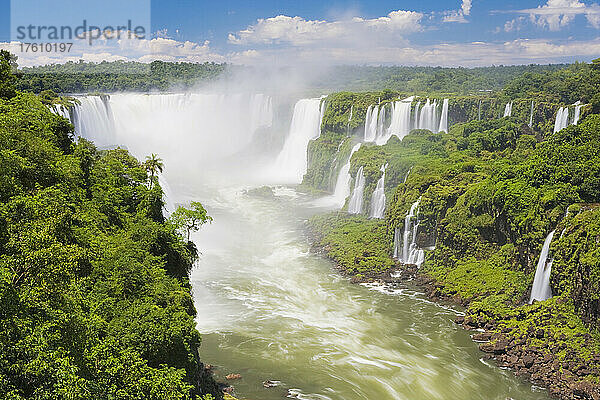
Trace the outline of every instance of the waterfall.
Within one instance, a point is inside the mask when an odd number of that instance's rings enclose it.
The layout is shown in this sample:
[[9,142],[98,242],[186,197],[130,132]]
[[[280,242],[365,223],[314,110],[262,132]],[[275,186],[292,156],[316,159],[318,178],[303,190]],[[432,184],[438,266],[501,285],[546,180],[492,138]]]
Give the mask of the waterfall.
[[395,135],[401,140],[410,133],[411,127],[411,107],[414,96],[392,103],[391,109],[391,120],[390,125],[387,131],[387,137],[378,144],[385,144],[391,135]]
[[310,141],[319,137],[320,131],[322,113],[321,98],[313,98],[311,99],[302,99],[297,102],[295,106],[289,133],[282,150],[275,161],[275,173],[287,183],[300,183],[306,171],[308,162],[307,157],[307,149]]
[[510,117],[512,114],[512,102],[508,102],[505,107],[504,112],[503,118],[504,117]]
[[367,112],[365,120],[364,137],[364,142],[374,142],[377,136],[378,119],[379,111],[379,106],[369,106]]
[[[273,125],[273,102],[270,96],[262,94],[173,93],[169,94],[113,94],[109,96],[77,96],[79,103],[71,108],[72,121],[77,135],[93,141],[100,148],[126,147],[139,159],[143,160],[149,154],[156,153],[164,160],[166,179],[171,182],[169,177],[195,175],[217,180],[218,176],[231,177],[234,170],[236,178],[246,174],[249,180],[257,175],[256,157],[251,159],[250,149],[259,128],[267,128]],[[267,156],[272,161],[280,150],[278,142],[268,146],[252,149],[255,153]],[[263,173],[271,173],[271,163],[267,166],[259,165],[268,170]]]
[[407,182],[408,178],[409,177],[413,167],[411,167],[407,172],[404,178],[403,183],[405,184]]
[[[322,131],[322,121],[325,113],[326,107],[326,102],[323,100],[322,100],[320,105],[319,128],[319,133],[318,137],[321,135]],[[323,99],[322,97],[321,99]]]
[[346,199],[350,194],[351,177],[349,172],[351,165],[351,160],[354,153],[361,147],[361,143],[357,143],[352,149],[346,163],[342,167],[339,172],[333,194],[316,200],[314,203],[318,206],[333,206],[340,209],[344,206]]
[[52,105],[48,105],[47,107],[51,112],[55,114],[63,117],[71,121],[71,118],[70,113],[68,108],[62,105],[58,104],[54,104]]
[[556,115],[554,129],[554,133],[556,133],[565,128],[568,126],[569,111],[568,107],[560,107]]
[[534,300],[543,301],[552,297],[552,293],[550,285],[550,279],[552,263],[552,259],[548,259],[550,247],[555,231],[552,231],[545,239],[541,253],[538,262],[529,302],[530,304],[534,302]]
[[109,98],[102,96],[86,96],[79,99],[81,105],[75,105],[73,109],[73,118],[72,122],[75,128],[76,134],[89,140],[94,142],[99,148],[116,145],[115,126],[112,109]]
[[531,103],[530,116],[528,125],[531,129],[533,125],[534,103],[533,100]]
[[380,110],[377,125],[376,142],[378,142],[377,144],[387,136],[386,133],[385,127],[386,113],[385,109],[386,111],[385,105],[380,108]]
[[427,98],[425,105],[421,109],[419,120],[419,124],[418,129],[425,129],[430,131],[436,133],[439,126],[436,122],[437,118],[437,112],[438,104],[436,99],[432,102]]
[[393,256],[396,260],[397,259],[401,258],[400,251],[400,245],[402,241],[401,235],[401,231],[397,226],[394,230],[394,249]]
[[420,109],[421,103],[420,101],[416,103],[415,110],[414,120],[413,124],[412,129],[418,129],[419,127],[419,123]]
[[355,186],[348,207],[348,213],[353,214],[358,214],[362,213],[363,205],[363,196],[365,185],[365,179],[363,171],[363,166],[361,166],[358,171],[355,180]]
[[384,216],[386,203],[385,188],[385,179],[387,164],[381,166],[382,176],[378,181],[375,189],[372,195],[371,208],[370,217],[373,218],[382,219]]
[[583,106],[584,105],[579,103],[581,102],[576,102],[578,103],[575,103],[574,115],[572,123],[573,125],[577,125],[579,121],[580,117],[581,109]]
[[448,133],[448,106],[449,100],[444,98],[443,103],[442,110],[438,132],[443,132]]
[[402,250],[400,254],[399,241],[399,234],[394,236],[398,236],[395,240],[395,255],[397,259],[405,264],[413,264],[420,266],[424,261],[424,250],[420,249],[416,243],[419,223],[418,218],[418,209],[421,199],[419,198],[416,202],[412,204],[410,209],[405,218],[404,226],[404,230],[402,238]]

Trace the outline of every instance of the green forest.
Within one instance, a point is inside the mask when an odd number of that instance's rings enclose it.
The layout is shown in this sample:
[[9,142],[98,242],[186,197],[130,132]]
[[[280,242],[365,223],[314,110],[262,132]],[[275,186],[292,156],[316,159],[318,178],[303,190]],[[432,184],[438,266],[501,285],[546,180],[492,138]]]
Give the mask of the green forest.
[[50,112],[37,96],[17,90],[11,55],[2,50],[0,62],[0,396],[4,399],[162,399],[221,398],[223,394],[199,358],[200,335],[196,329],[195,310],[190,291],[189,272],[199,253],[189,238],[189,229],[196,229],[211,219],[198,202],[190,210],[180,208],[173,219],[164,219],[162,189],[157,183],[156,172],[164,167],[155,154],[143,163],[123,149],[97,151],[94,144],[83,139],[74,140],[73,127],[69,121]]
[[[577,64],[547,73],[526,73],[511,80],[495,97],[501,100],[540,99],[552,110],[538,125],[528,126],[524,113],[502,118],[479,120],[471,114],[470,122],[455,123],[449,131],[436,134],[426,130],[414,130],[401,141],[393,136],[383,147],[365,143],[351,158],[352,181],[362,166],[365,178],[365,209],[369,209],[370,196],[381,174],[380,167],[386,163],[387,208],[384,220],[338,212],[314,217],[309,223],[320,247],[356,282],[377,280],[397,272],[423,283],[432,298],[455,301],[467,307],[466,315],[458,321],[469,329],[481,329],[478,339],[485,342],[479,348],[495,357],[500,366],[515,368],[517,374],[549,388],[551,394],[564,398],[596,398],[600,379],[600,350],[598,280],[600,273],[600,232],[598,228],[600,196],[600,59],[590,64]],[[362,133],[366,107],[382,99],[393,99],[397,94],[344,92],[329,96],[321,137],[310,144],[309,169],[302,184],[310,190],[331,190],[331,176],[337,176],[336,152],[349,154],[349,149]],[[419,199],[417,244],[425,250],[425,261],[421,267],[399,264],[393,257],[395,231],[403,232],[410,206]],[[527,305],[539,255],[546,236],[552,231],[557,232],[549,250],[552,258],[551,285],[554,297],[546,301]],[[577,100],[590,103],[582,121],[553,134],[552,126],[557,108]],[[350,104],[358,118],[347,123]],[[466,99],[456,98],[456,111],[464,106]]]

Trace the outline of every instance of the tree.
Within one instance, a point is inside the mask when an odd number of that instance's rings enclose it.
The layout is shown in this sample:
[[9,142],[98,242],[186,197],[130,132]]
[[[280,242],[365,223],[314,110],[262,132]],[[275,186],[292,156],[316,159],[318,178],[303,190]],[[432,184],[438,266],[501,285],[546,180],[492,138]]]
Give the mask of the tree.
[[192,202],[190,209],[180,206],[177,209],[170,217],[171,222],[175,225],[177,229],[185,231],[188,243],[190,240],[190,235],[191,233],[199,230],[201,226],[208,222],[209,223],[213,221],[212,217],[208,216],[206,211],[200,202]]
[[155,175],[162,173],[164,166],[163,160],[153,153],[151,156],[147,156],[145,161],[143,165],[147,172],[150,173],[149,189],[151,189],[153,184]]
[[7,99],[13,98],[16,94],[15,84],[16,78],[14,74],[16,70],[16,63],[17,57],[5,50],[0,50],[0,98]]

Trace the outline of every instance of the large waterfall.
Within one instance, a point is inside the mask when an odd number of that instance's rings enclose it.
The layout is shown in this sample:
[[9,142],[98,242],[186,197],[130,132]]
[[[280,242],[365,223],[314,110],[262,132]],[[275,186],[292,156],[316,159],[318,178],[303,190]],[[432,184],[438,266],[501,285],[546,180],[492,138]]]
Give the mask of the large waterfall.
[[391,109],[390,127],[387,130],[387,135],[383,136],[377,140],[377,144],[385,144],[391,135],[396,135],[400,139],[409,134],[412,129],[426,129],[436,133],[448,130],[448,109],[449,103],[448,99],[444,99],[440,111],[437,99],[432,102],[428,99],[422,107],[419,101],[414,108],[414,115],[411,115],[412,103],[415,97],[410,97],[393,103]]
[[365,119],[364,136],[364,142],[373,142],[376,140],[379,123],[378,124],[379,114],[379,106],[369,106],[366,115]]
[[378,181],[376,187],[372,195],[371,208],[370,217],[380,219],[384,217],[386,203],[385,188],[385,179],[387,164],[381,166],[382,176]]
[[385,144],[391,135],[395,135],[400,139],[409,134],[412,127],[411,120],[411,107],[414,97],[410,97],[393,103],[392,102],[391,121],[387,137],[381,140],[378,144]]
[[348,207],[348,213],[353,214],[358,214],[362,213],[363,209],[363,202],[365,183],[365,179],[363,171],[363,166],[361,166],[357,172],[354,189]]
[[274,171],[277,177],[284,183],[300,183],[307,169],[307,150],[309,142],[314,139],[318,138],[320,134],[321,120],[324,110],[321,105],[322,98],[300,99],[295,106],[289,133],[283,148],[275,162]]
[[554,133],[556,133],[565,128],[568,126],[569,112],[569,111],[568,107],[560,107],[556,115],[554,129]]
[[552,297],[552,293],[550,285],[550,280],[552,263],[552,259],[548,259],[550,247],[555,231],[552,231],[545,239],[541,253],[538,262],[531,292],[529,303],[533,303],[535,300],[540,301],[546,300]]
[[579,121],[581,112],[581,108],[583,107],[583,103],[582,105],[581,102],[577,101],[579,102],[575,103],[574,115],[572,124],[575,125],[577,125]]
[[[252,177],[258,167],[257,154],[248,154],[249,147],[259,129],[272,127],[274,116],[271,96],[260,94],[180,93],[176,94],[115,94],[108,96],[86,96],[78,97],[80,104],[73,107],[71,116],[77,135],[93,141],[99,148],[126,147],[139,159],[156,152],[165,162],[167,175],[185,176],[193,170],[195,176],[210,176],[212,180],[230,176],[233,170]],[[279,149],[275,145],[272,149],[261,149],[269,153],[263,157],[272,160]],[[270,171],[271,166],[265,161],[260,167]]]
[[412,204],[410,209],[405,218],[404,227],[402,238],[400,238],[400,232],[397,227],[395,231],[394,246],[394,256],[401,262],[405,264],[413,264],[419,266],[424,262],[424,250],[420,248],[417,243],[417,236],[419,224],[418,217],[418,210],[421,198]]

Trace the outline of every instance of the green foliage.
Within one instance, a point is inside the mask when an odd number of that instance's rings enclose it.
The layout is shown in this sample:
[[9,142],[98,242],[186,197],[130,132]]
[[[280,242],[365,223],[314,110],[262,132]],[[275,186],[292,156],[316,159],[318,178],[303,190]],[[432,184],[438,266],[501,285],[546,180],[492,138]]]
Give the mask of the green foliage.
[[169,90],[173,87],[191,88],[200,82],[214,80],[228,70],[227,64],[203,63],[172,63],[160,61],[154,61],[150,64],[121,61],[95,63],[91,62],[69,62],[62,64],[55,64],[21,69],[23,73],[17,83],[17,89],[38,93],[49,90],[59,93],[77,93],[131,91]]
[[0,99],[10,99],[16,95],[15,84],[16,78],[14,74],[14,70],[16,69],[16,63],[17,57],[5,50],[0,50]]
[[327,249],[328,256],[335,260],[338,265],[345,273],[360,277],[371,274],[376,274],[387,271],[396,265],[390,257],[391,247],[386,238],[386,227],[382,220],[368,220],[363,217],[350,216],[344,213],[334,213],[321,216],[313,217],[309,222],[310,229],[321,237],[319,244]]
[[[0,100],[0,397],[14,399],[198,399],[208,392],[218,398],[223,397],[215,383],[206,373],[198,355],[201,338],[196,328],[195,313],[187,276],[197,254],[172,224],[162,221],[162,192],[159,185],[146,186],[148,177],[143,165],[122,149],[99,151],[88,141],[71,142],[73,128],[67,120],[50,112],[46,103],[55,99],[51,92],[40,97],[18,93],[13,98]],[[204,209],[197,203],[192,212],[201,213]]]
[[177,229],[182,230],[186,233],[187,240],[189,243],[191,232],[196,232],[203,224],[212,222],[212,217],[208,216],[206,211],[200,202],[191,202],[190,209],[180,206],[179,206],[175,212],[170,216],[170,221]]

